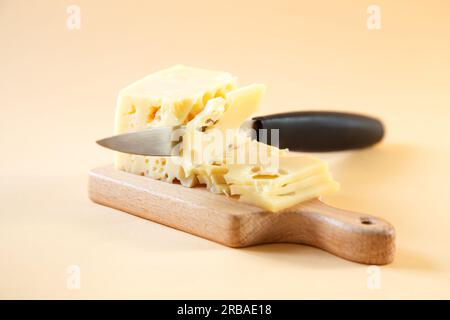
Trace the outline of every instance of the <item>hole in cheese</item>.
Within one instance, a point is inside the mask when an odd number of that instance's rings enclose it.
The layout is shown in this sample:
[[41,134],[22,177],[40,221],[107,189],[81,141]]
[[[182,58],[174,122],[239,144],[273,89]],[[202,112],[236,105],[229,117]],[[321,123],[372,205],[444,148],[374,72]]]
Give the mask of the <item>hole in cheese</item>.
[[132,114],[135,114],[136,113],[136,109],[135,105],[131,105],[130,110],[126,113],[130,115]]
[[279,177],[279,175],[275,174],[258,174],[251,177],[254,179],[275,179]]
[[160,108],[160,106],[152,106],[151,108],[150,106],[147,117],[147,122],[149,123],[153,122],[153,121],[155,118],[156,113],[157,113]]

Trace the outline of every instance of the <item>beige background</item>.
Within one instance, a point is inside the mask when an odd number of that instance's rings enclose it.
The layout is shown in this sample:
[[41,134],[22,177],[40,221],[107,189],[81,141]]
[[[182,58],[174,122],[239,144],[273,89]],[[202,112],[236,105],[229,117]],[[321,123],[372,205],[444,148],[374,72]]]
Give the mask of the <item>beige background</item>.
[[[450,210],[448,204],[450,185],[450,1],[378,0],[382,13],[382,30],[368,30],[366,24],[368,1],[285,1],[50,1],[0,0],[0,298],[450,298]],[[261,82],[269,86],[260,114],[290,110],[327,109],[363,112],[382,117],[389,132],[383,144],[369,150],[325,155],[342,187],[340,192],[325,199],[330,204],[381,216],[396,225],[398,236],[398,253],[394,263],[381,268],[381,290],[367,288],[367,267],[340,259],[314,248],[297,245],[268,245],[239,250],[229,248],[92,203],[87,199],[86,180],[89,168],[111,163],[112,153],[93,144],[95,140],[111,134],[115,99],[119,89],[151,72],[178,63],[232,72],[240,78],[240,83]],[[81,7],[81,31],[69,31],[66,26],[66,7],[73,3]],[[77,264],[81,269],[81,289],[67,290],[66,267]]]

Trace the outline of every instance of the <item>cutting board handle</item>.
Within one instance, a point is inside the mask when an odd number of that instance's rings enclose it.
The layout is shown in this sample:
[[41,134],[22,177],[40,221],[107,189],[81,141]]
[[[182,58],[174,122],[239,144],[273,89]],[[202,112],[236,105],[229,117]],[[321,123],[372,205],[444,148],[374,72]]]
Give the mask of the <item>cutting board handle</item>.
[[312,200],[294,208],[280,216],[283,223],[285,232],[279,242],[289,242],[305,244],[317,247],[349,260],[361,263],[379,265],[387,264],[393,261],[395,252],[395,231],[392,225],[382,219],[368,215],[349,211],[332,207],[325,204],[319,200]]

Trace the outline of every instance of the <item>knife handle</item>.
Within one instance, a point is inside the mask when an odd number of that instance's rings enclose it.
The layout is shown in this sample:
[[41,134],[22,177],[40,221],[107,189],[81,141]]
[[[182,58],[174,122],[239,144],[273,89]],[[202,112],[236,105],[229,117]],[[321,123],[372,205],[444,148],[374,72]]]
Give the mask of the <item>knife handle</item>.
[[261,129],[279,129],[279,144],[280,148],[287,148],[293,151],[303,151],[314,152],[335,151],[365,148],[373,145],[381,141],[384,135],[384,126],[380,120],[367,116],[352,113],[319,111],[305,111],[303,112],[290,112],[257,117],[253,118],[254,122],[254,128],[257,132]]

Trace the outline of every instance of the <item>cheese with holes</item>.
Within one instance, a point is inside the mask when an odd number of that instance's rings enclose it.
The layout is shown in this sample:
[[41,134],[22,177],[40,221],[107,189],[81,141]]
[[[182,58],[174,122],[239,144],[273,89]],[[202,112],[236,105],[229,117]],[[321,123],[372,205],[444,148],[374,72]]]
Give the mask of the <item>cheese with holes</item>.
[[[225,72],[217,72],[178,65],[173,67],[154,73],[128,86],[119,93],[116,110],[115,123],[115,134],[118,134],[140,130],[152,127],[164,126],[185,125],[194,119],[205,107],[211,99],[223,97],[230,91],[236,87],[236,78]],[[136,155],[131,155],[117,152],[115,156],[115,168],[169,182],[179,181],[186,186],[194,186],[198,182],[196,176],[186,170],[170,157],[148,157]]]
[[161,126],[185,125],[182,141],[178,146],[180,155],[168,157],[151,157],[116,153],[115,164],[117,169],[172,183],[178,181],[186,187],[192,187],[199,184],[204,185],[209,191],[236,197],[241,201],[255,205],[274,212],[338,189],[338,184],[332,179],[326,163],[314,157],[303,155],[293,155],[288,152],[250,139],[247,133],[240,131],[241,124],[257,111],[265,90],[265,85],[254,84],[238,88],[236,78],[229,73],[212,71],[182,66],[175,66],[150,75],[122,90],[118,98],[115,122],[115,133],[117,134]]

